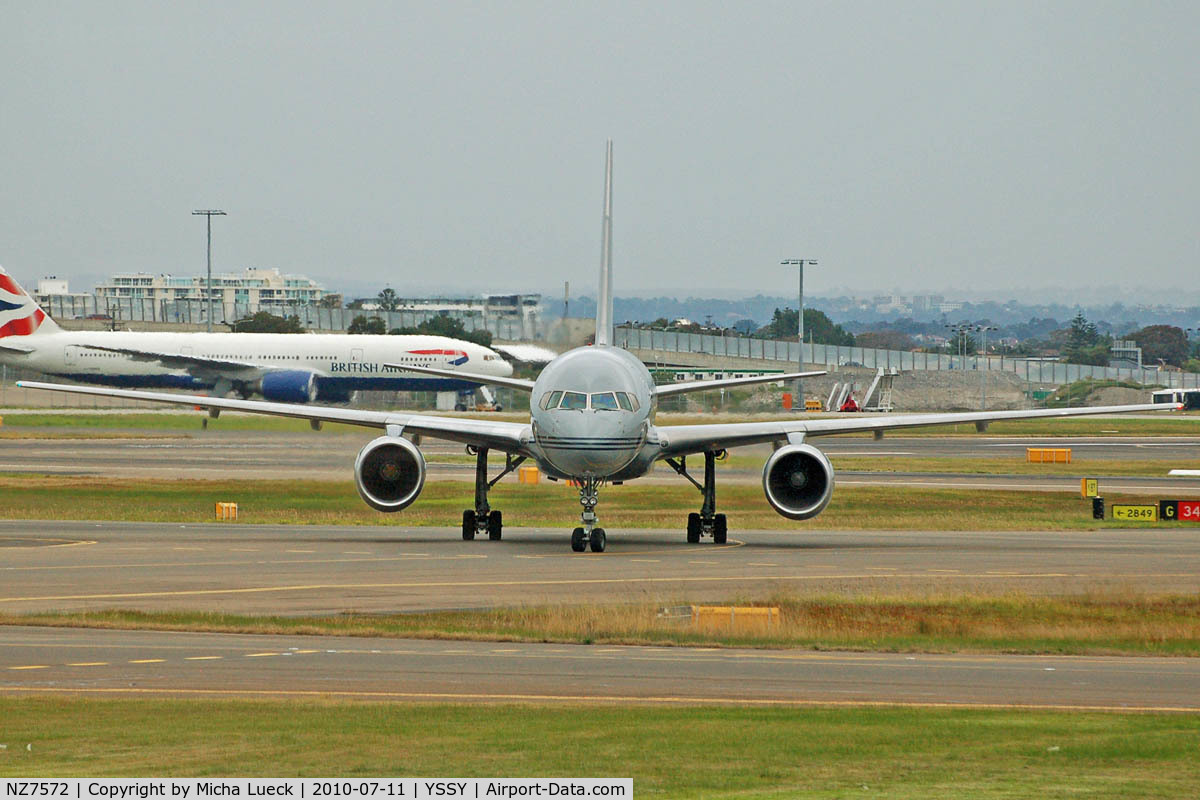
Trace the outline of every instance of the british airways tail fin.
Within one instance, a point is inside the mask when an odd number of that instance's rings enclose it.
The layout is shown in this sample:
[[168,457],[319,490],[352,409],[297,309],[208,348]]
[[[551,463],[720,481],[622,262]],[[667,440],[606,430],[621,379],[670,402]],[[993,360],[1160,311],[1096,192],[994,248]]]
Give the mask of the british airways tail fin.
[[32,297],[27,293],[0,266],[0,340],[15,336],[27,336],[39,333],[51,333],[59,330],[57,324],[45,314]]
[[595,345],[611,345],[613,340],[612,325],[613,304],[612,289],[612,188],[613,146],[611,138],[607,143],[605,177],[605,192],[602,234],[602,251],[596,317]]

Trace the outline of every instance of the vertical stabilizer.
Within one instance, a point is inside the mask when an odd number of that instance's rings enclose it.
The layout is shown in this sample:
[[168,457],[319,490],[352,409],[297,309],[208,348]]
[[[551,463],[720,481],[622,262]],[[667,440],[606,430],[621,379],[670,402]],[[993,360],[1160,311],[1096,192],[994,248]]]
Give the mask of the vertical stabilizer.
[[31,296],[20,287],[4,270],[0,267],[0,339],[12,336],[26,336],[38,333],[49,333],[59,331],[58,326],[44,313]]
[[613,147],[611,138],[607,143],[605,177],[605,192],[602,234],[602,249],[596,319],[595,345],[612,345],[612,330],[613,299],[612,294],[612,187]]

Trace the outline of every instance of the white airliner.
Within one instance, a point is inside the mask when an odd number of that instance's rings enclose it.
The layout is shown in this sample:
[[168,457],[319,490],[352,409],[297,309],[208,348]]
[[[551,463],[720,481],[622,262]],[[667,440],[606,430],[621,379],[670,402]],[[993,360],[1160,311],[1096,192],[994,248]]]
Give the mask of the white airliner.
[[[347,401],[355,390],[392,390],[473,391],[479,381],[455,378],[453,371],[461,368],[478,375],[504,377],[512,374],[512,366],[493,350],[477,344],[438,336],[410,335],[382,336],[326,334],[180,333],[95,331],[64,331],[38,307],[37,303],[0,267],[0,363],[90,384],[206,390],[217,396],[236,394],[246,398],[257,394],[270,401],[294,403]],[[438,367],[446,372],[437,376],[420,375],[404,371],[410,365]]]
[[[571,544],[574,551],[604,551],[607,536],[594,514],[601,486],[643,476],[661,459],[701,491],[701,509],[687,517],[686,540],[695,544],[705,537],[722,544],[728,539],[726,515],[716,513],[715,460],[731,447],[772,442],[776,449],[765,463],[762,482],[767,502],[782,516],[796,521],[814,517],[826,507],[834,490],[834,473],[828,459],[807,438],[849,432],[973,422],[980,431],[994,420],[1156,411],[1179,407],[1151,404],[1092,408],[955,413],[899,414],[739,423],[662,426],[654,424],[657,402],[662,396],[824,374],[809,372],[656,386],[644,363],[612,343],[611,231],[612,219],[612,145],[609,141],[606,161],[602,251],[595,346],[576,348],[551,360],[535,381],[479,376],[477,380],[531,392],[531,420],[527,423],[475,420],[424,415],[356,410],[22,382],[20,386],[121,397],[345,423],[383,429],[384,434],[363,446],[353,468],[361,498],[384,513],[401,511],[418,498],[426,476],[425,460],[414,439],[432,437],[465,443],[476,457],[475,506],[463,512],[462,533],[465,540],[487,533],[490,539],[501,539],[502,515],[488,504],[488,489],[527,459],[533,459],[551,479],[572,479],[580,485],[581,525],[572,531]],[[488,478],[488,451],[505,452],[505,467],[496,477]],[[686,456],[704,456],[704,476],[699,482],[687,472]],[[400,364],[407,370],[443,377],[461,374],[442,369]]]

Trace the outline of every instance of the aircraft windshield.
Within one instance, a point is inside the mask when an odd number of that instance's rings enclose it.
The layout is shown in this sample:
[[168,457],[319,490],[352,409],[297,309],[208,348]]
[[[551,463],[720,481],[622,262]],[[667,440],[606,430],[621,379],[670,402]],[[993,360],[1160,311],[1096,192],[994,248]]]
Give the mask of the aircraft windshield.
[[544,409],[584,410],[590,408],[594,410],[617,411],[635,411],[640,407],[635,395],[624,392],[602,392],[589,395],[584,393],[556,390],[544,394],[540,406]]
[[561,403],[559,407],[563,409],[572,410],[582,410],[587,408],[587,395],[582,393],[572,392],[565,392]]
[[610,410],[614,411],[618,410],[618,403],[615,395],[611,392],[597,393],[591,395],[591,406],[593,410]]

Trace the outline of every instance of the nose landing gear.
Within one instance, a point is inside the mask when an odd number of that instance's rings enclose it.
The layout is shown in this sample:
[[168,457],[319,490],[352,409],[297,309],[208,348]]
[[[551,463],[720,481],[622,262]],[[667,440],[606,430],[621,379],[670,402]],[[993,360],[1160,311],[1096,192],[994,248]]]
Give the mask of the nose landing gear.
[[596,527],[598,519],[593,511],[598,502],[598,489],[603,481],[592,476],[586,476],[579,480],[580,502],[583,508],[581,515],[582,527],[578,527],[573,530],[571,540],[571,547],[574,552],[583,552],[590,546],[591,552],[604,552],[606,545],[606,533],[603,528]]

